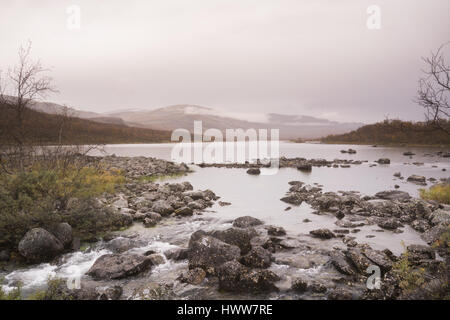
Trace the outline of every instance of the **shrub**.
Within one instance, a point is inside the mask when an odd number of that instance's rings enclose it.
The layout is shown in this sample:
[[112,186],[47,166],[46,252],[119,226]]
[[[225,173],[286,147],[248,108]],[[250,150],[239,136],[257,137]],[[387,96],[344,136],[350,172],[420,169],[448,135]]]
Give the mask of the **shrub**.
[[[126,180],[120,171],[105,170],[101,168],[74,165],[49,168],[42,165],[35,165],[28,170],[9,174],[4,173],[0,174],[0,228],[0,247],[16,248],[19,241],[29,229],[37,227],[45,227],[62,221],[67,222],[74,228],[81,227],[88,222],[80,220],[79,214],[74,217],[68,216],[68,211],[73,213],[82,210],[79,208],[83,202],[89,203],[89,199],[104,193],[111,193]],[[92,216],[97,216],[90,206],[91,217],[87,220],[94,224],[90,232],[98,225],[100,229],[114,225],[115,221],[107,221],[103,220],[97,223]],[[68,205],[70,199],[79,199],[81,204],[69,210]],[[86,213],[82,216],[86,219]]]
[[450,185],[448,184],[439,184],[434,186],[433,186],[427,190],[423,189],[420,190],[420,194],[423,199],[428,200],[433,200],[446,204],[450,204]]

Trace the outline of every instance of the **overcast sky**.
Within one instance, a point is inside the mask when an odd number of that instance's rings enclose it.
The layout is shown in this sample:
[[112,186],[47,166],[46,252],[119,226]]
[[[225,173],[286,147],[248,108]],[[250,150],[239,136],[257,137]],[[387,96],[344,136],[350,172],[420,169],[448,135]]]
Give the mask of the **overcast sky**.
[[[271,0],[126,0],[51,0],[0,0],[0,70],[16,63],[18,46],[30,39],[33,43],[33,55],[52,68],[52,76],[59,93],[49,96],[48,100],[96,112],[130,108],[152,109],[175,104],[195,104],[234,112],[302,114],[325,117],[332,120],[374,122],[386,117],[421,120],[424,111],[413,102],[422,65],[421,57],[450,40],[450,0]],[[367,7],[374,4],[381,9],[381,30],[370,30],[367,26]],[[77,4],[81,10],[81,28],[75,31],[67,27],[67,7]]]

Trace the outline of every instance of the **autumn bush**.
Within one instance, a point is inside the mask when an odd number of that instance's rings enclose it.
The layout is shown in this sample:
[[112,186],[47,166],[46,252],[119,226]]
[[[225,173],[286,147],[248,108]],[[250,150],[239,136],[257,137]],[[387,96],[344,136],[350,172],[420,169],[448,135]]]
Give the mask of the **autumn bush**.
[[420,190],[420,194],[423,199],[428,200],[434,200],[441,203],[446,204],[450,204],[450,185],[448,184],[440,184],[433,186],[427,190],[423,189]]
[[104,193],[111,193],[126,180],[120,171],[112,171],[93,166],[82,166],[74,165],[49,167],[42,163],[33,165],[33,167],[11,173],[0,172],[0,248],[16,248],[19,241],[28,230],[35,227],[44,227],[60,222],[68,222],[79,233],[84,233],[79,229],[86,228],[89,222],[100,227],[90,227],[90,233],[97,229],[105,228],[105,219],[95,222],[96,218],[105,214],[104,209],[90,205],[93,198]]

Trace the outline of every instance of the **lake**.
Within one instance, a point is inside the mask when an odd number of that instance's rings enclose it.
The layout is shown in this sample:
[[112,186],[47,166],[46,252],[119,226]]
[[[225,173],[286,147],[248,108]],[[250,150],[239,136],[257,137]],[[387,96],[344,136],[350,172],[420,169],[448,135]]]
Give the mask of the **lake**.
[[[145,246],[134,250],[139,253],[151,249],[161,253],[169,248],[186,246],[191,233],[199,229],[225,228],[231,226],[230,222],[237,217],[248,215],[261,219],[267,224],[285,227],[288,235],[295,236],[307,235],[311,230],[322,228],[336,229],[335,216],[314,214],[312,209],[306,204],[284,211],[289,205],[279,200],[289,189],[288,181],[299,180],[311,185],[317,184],[323,187],[323,191],[358,191],[363,195],[373,195],[377,192],[394,189],[394,185],[398,185],[400,190],[408,192],[414,197],[418,197],[418,190],[424,187],[405,181],[408,176],[415,174],[438,180],[449,177],[450,159],[436,155],[440,151],[449,151],[436,148],[400,148],[344,145],[304,144],[280,142],[280,156],[288,157],[319,158],[328,160],[339,159],[350,159],[366,161],[359,165],[353,165],[349,168],[313,167],[310,173],[301,172],[293,168],[281,168],[276,175],[247,175],[245,169],[235,169],[208,167],[202,168],[195,165],[190,165],[194,172],[186,176],[166,180],[172,182],[189,181],[196,190],[212,189],[223,201],[230,202],[230,206],[215,205],[201,216],[188,217],[182,220],[169,218],[154,228],[146,229],[140,223],[123,232],[123,236],[136,235],[147,242]],[[66,277],[71,266],[78,266],[82,273],[86,272],[98,257],[107,252],[101,242],[86,252],[69,253],[62,260],[62,265],[42,264],[4,274],[6,283],[11,285],[18,281],[23,281],[25,292],[31,292],[45,285],[46,279],[50,276]],[[372,225],[361,226],[361,231],[354,234],[356,241],[367,243],[376,249],[388,248],[398,255],[404,250],[404,245],[415,244],[425,244],[418,233],[407,225],[402,233],[387,231],[381,233],[376,231],[377,227]],[[134,144],[130,145],[106,145],[103,153],[95,152],[96,155],[107,153],[119,156],[144,156],[171,160],[171,151],[174,144]],[[173,283],[181,270],[186,268],[186,262],[167,262],[155,268],[147,280],[159,282]],[[317,268],[302,268],[286,267],[275,263],[271,268],[288,277],[306,273],[312,277],[318,273]],[[125,291],[129,296],[143,282],[138,279],[121,283]],[[313,240],[317,248],[329,246],[344,246],[339,238],[325,242]],[[390,158],[391,164],[371,166],[380,158]],[[228,298],[212,289],[207,297],[214,298]],[[339,150],[355,149],[357,154],[343,154]],[[408,150],[416,154],[412,157],[402,155]],[[394,178],[395,172],[400,172],[405,179]],[[310,223],[304,223],[303,219],[310,219]],[[412,163],[423,163],[418,166]]]

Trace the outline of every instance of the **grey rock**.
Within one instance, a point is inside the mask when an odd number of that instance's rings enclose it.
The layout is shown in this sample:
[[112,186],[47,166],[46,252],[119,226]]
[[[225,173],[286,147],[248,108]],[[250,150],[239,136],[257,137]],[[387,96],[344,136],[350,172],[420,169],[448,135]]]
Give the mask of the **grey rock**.
[[324,229],[319,229],[313,230],[309,232],[312,236],[323,239],[330,239],[335,237],[334,233],[328,229],[322,228]]
[[97,259],[94,264],[89,270],[87,274],[97,280],[105,280],[125,278],[131,276],[136,275],[149,269],[153,262],[147,257],[135,254],[106,254]]
[[375,196],[377,198],[388,200],[392,200],[405,201],[409,200],[411,197],[407,192],[395,190],[390,190],[392,191],[384,191],[376,193]]
[[161,215],[162,216],[166,216],[171,214],[174,210],[170,204],[167,201],[163,200],[159,200],[155,202],[152,207],[152,211],[157,213]]
[[240,250],[238,246],[228,244],[216,238],[210,236],[194,233],[191,237],[188,254],[189,265],[189,269],[201,268],[206,271],[207,274],[216,274],[217,268],[225,263],[225,262],[238,259],[240,256]]
[[206,273],[203,269],[199,268],[194,268],[194,269],[184,272],[179,276],[178,280],[183,283],[186,283],[194,285],[200,285],[206,277]]
[[270,252],[267,250],[259,246],[254,246],[246,255],[241,257],[239,261],[244,265],[251,268],[263,268],[261,269],[268,268],[271,264],[272,256]]
[[251,168],[247,170],[247,174],[252,175],[259,175],[261,173],[259,168]]
[[58,239],[65,248],[70,248],[70,247],[72,243],[73,236],[72,235],[72,227],[67,223],[60,223],[47,230],[51,233]]
[[27,232],[19,243],[18,249],[21,255],[26,258],[28,262],[36,263],[48,261],[52,259],[64,251],[64,247],[60,241],[53,235],[49,232],[41,228],[34,228]]
[[256,218],[249,216],[245,216],[237,218],[233,221],[233,225],[234,227],[245,228],[253,227],[256,226],[261,225],[264,223],[262,221]]
[[277,275],[270,271],[266,270],[251,270],[236,261],[230,261],[223,264],[218,270],[219,286],[219,290],[230,292],[247,293],[257,294],[257,293],[277,291],[280,290],[273,284],[280,279]]
[[251,239],[259,234],[252,228],[238,228],[232,227],[225,230],[221,230],[213,231],[210,235],[228,244],[237,246],[241,249],[241,254],[245,254],[250,251],[251,247]]

